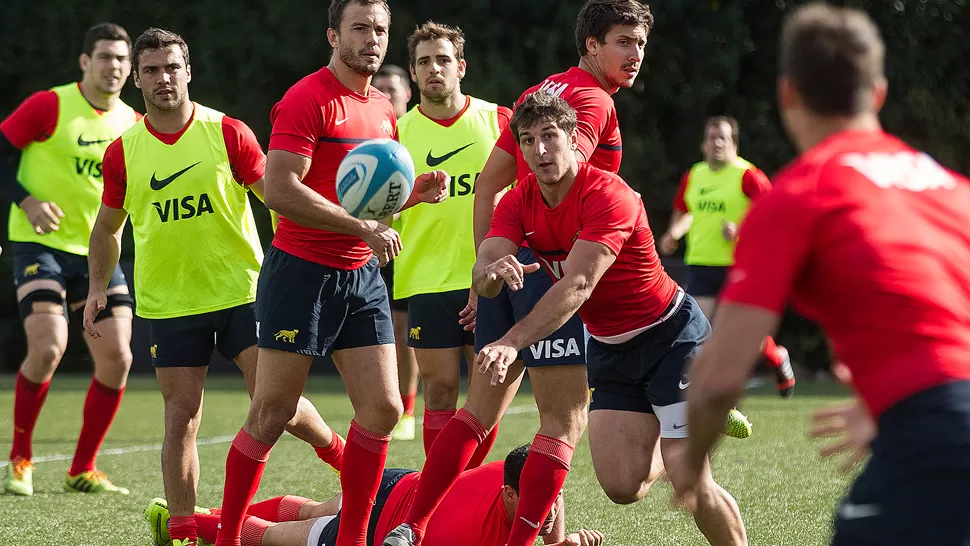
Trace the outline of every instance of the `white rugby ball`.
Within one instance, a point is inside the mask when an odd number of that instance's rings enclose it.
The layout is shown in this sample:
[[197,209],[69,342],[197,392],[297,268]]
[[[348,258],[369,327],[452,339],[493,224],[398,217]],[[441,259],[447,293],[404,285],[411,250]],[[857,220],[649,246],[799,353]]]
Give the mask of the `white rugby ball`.
[[378,219],[387,217],[399,211],[410,197],[415,179],[413,160],[405,147],[395,140],[389,139],[374,139],[363,142],[351,150],[342,161],[337,171],[336,186],[339,203],[352,216],[362,219]]

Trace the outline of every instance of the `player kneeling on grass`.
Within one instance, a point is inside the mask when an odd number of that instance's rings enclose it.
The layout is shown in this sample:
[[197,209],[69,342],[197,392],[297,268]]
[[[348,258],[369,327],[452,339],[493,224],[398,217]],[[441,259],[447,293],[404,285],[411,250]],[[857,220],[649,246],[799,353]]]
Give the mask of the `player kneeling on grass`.
[[[515,511],[519,500],[519,479],[529,451],[529,445],[514,449],[506,458],[463,473],[430,520],[423,544],[427,546],[503,546],[508,540]],[[278,497],[250,505],[244,519],[241,538],[243,546],[331,546],[335,544],[340,518],[341,496],[337,496],[324,503],[294,496]],[[367,544],[372,545],[402,521],[412,501],[422,473],[413,470],[387,469],[383,474],[380,488],[370,517]],[[600,546],[604,540],[602,532],[584,530],[566,535],[563,497],[561,493],[539,528],[544,544],[563,546]],[[170,544],[167,528],[168,512],[164,499],[153,499],[145,513],[151,528],[154,545],[165,546]],[[195,516],[202,541],[214,541],[220,516],[218,509],[199,509]]]

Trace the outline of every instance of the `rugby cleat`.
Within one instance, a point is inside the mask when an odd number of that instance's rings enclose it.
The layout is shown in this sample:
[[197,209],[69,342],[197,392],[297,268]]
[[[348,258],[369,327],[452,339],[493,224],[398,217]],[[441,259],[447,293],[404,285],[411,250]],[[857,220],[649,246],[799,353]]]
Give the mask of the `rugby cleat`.
[[33,463],[26,459],[18,458],[9,463],[4,481],[4,492],[15,495],[24,496],[32,496],[33,492],[32,481],[32,477]]
[[111,493],[125,495],[129,495],[129,490],[125,488],[114,485],[107,477],[104,473],[98,470],[93,470],[80,473],[75,476],[68,475],[65,480],[64,486],[64,490],[68,492],[89,493]]
[[170,538],[168,527],[170,514],[167,508],[167,502],[163,499],[159,498],[155,498],[150,500],[149,504],[144,513],[146,520],[149,523],[152,542],[153,546],[171,546],[173,543]]
[[789,354],[785,347],[779,346],[776,348],[782,359],[781,364],[777,367],[772,367],[776,378],[776,385],[779,395],[785,398],[790,398],[793,394],[793,389],[796,382]]
[[736,408],[732,408],[729,412],[726,419],[723,434],[730,437],[741,439],[749,438],[752,433],[752,426],[749,420]]
[[418,538],[408,524],[402,523],[392,530],[384,540],[381,546],[417,546],[419,543]]
[[416,422],[414,416],[404,415],[392,431],[391,436],[393,440],[409,441],[415,439],[416,435]]

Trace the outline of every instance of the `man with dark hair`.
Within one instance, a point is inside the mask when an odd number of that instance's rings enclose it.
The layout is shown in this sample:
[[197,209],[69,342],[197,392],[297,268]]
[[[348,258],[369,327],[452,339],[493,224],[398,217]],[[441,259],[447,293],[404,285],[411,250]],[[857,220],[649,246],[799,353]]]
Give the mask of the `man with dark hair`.
[[[162,474],[166,494],[172,505],[171,538],[176,546],[194,545],[197,537],[192,516],[200,470],[195,438],[201,422],[203,393],[208,366],[214,348],[240,366],[250,392],[256,375],[256,329],[254,302],[262,251],[248,197],[249,190],[262,196],[265,156],[248,125],[190,100],[188,90],[192,70],[187,60],[188,47],[180,35],[151,27],[136,40],[134,48],[135,82],[145,101],[147,116],[107,147],[104,157],[104,188],[102,206],[90,238],[90,283],[84,317],[85,330],[95,339],[104,333],[95,318],[108,302],[105,291],[111,271],[117,266],[123,227],[130,215],[135,243],[135,273],[136,313],[149,323],[151,355],[165,406],[165,433],[162,452]],[[299,415],[290,423],[293,434],[315,446],[320,457],[338,469],[343,441],[324,422],[305,398]]]
[[[421,532],[442,497],[495,426],[513,398],[526,366],[533,386],[545,386],[563,396],[547,395],[558,403],[538,406],[543,416],[537,438],[532,444],[533,456],[553,464],[540,471],[548,481],[557,469],[568,468],[573,447],[586,427],[587,386],[584,329],[578,315],[564,324],[562,328],[524,350],[509,374],[509,380],[496,387],[485,381],[471,381],[466,403],[443,428],[428,455],[425,476],[407,522],[410,529],[400,528],[403,542],[386,542],[391,546],[420,540]],[[577,49],[580,57],[578,66],[551,76],[524,92],[518,102],[537,90],[562,97],[577,111],[580,139],[577,151],[579,159],[615,173],[620,166],[621,140],[612,94],[622,87],[631,87],[639,71],[653,18],[649,7],[636,0],[588,0],[577,17]],[[476,250],[484,240],[495,207],[503,192],[518,179],[523,180],[530,171],[508,126],[501,134],[474,186],[474,237]],[[523,291],[504,290],[495,298],[479,298],[476,321],[475,350],[501,338],[517,321],[526,316],[552,283],[544,274],[533,274]],[[663,472],[658,452],[637,463],[644,473],[642,479],[652,482]],[[518,250],[519,260],[535,271],[539,267],[532,249],[524,247]],[[610,466],[615,468],[621,463],[593,457],[598,476]],[[613,441],[609,436],[594,437],[591,432],[590,442]],[[658,431],[654,431],[651,446],[655,446]],[[525,499],[530,495],[526,485]]]
[[[393,440],[415,440],[415,424],[414,407],[418,390],[419,372],[413,349],[408,346],[408,299],[394,299],[394,260],[381,269],[390,301],[397,357],[399,388],[403,406],[403,415],[391,434]],[[386,95],[391,102],[398,120],[406,114],[411,96],[410,80],[408,71],[398,65],[383,64],[372,79],[372,85]],[[400,232],[400,221],[396,215],[391,224],[393,229]]]
[[[704,158],[684,174],[674,199],[673,209],[668,230],[660,239],[658,246],[662,253],[669,255],[675,252],[681,238],[687,236],[687,246],[684,260],[688,268],[687,289],[709,320],[714,320],[717,307],[717,298],[723,286],[728,270],[733,263],[739,225],[755,200],[770,190],[771,186],[767,176],[758,168],[738,155],[739,125],[736,119],[726,116],[715,116],[706,120],[701,148]],[[779,394],[786,398],[792,396],[795,380],[787,349],[776,344],[771,336],[766,336],[762,345],[762,359],[774,373]]]
[[[762,338],[776,331],[786,302],[823,327],[844,366],[837,375],[852,382],[857,398],[817,414],[814,435],[843,436],[822,453],[851,452],[849,468],[871,451],[871,458],[838,510],[832,544],[839,545],[965,544],[970,533],[965,497],[970,485],[970,235],[970,182],[882,130],[877,116],[886,98],[885,47],[875,24],[863,11],[814,3],[792,12],[783,23],[777,98],[783,124],[800,155],[775,177],[772,191],[758,200],[742,226],[734,267],[728,277],[712,338],[692,368],[688,415],[692,431],[684,459],[684,480],[690,485],[704,469],[705,458],[715,441],[717,424],[742,393],[744,381],[756,361]],[[690,486],[678,491],[689,507],[695,505],[695,494]]]
[[[87,295],[88,241],[97,212],[102,189],[102,158],[107,145],[137,121],[139,115],[119,98],[131,70],[130,40],[124,28],[109,22],[88,28],[79,61],[83,76],[81,81],[34,93],[0,124],[0,190],[12,202],[8,225],[18,303],[27,341],[27,354],[19,370],[14,388],[13,439],[3,490],[15,495],[32,495],[32,435],[52,377],[68,343],[68,321],[71,314],[79,314]],[[94,361],[94,374],[84,403],[83,422],[75,453],[64,487],[67,491],[127,493],[126,489],[114,486],[95,465],[96,456],[119,407],[131,362],[131,298],[120,266],[110,272],[107,308],[95,318],[105,335],[99,339],[83,336]]]
[[[522,446],[510,452],[504,461],[497,461],[463,473],[432,520],[424,544],[428,546],[504,546],[509,534],[511,519],[518,503],[520,475],[528,453],[528,446]],[[333,546],[342,518],[339,495],[323,503],[296,496],[276,497],[250,506],[244,519],[243,546]],[[400,521],[414,497],[414,490],[422,477],[420,472],[402,469],[386,469],[383,474],[380,489],[369,522],[371,530],[366,541],[367,546],[379,544],[381,535]],[[544,544],[563,546],[600,546],[603,542],[603,534],[597,531],[581,530],[566,536],[564,503],[561,495],[542,522],[540,533]],[[165,500],[153,499],[145,513],[156,544],[165,544],[168,514]],[[203,540],[214,540],[219,518],[216,508],[195,516]]]
[[[364,140],[397,137],[395,112],[387,97],[369,85],[386,55],[390,22],[389,8],[384,0],[332,0],[327,38],[334,52],[328,65],[293,85],[271,112],[272,129],[266,166],[266,205],[280,214],[277,232],[264,260],[257,289],[258,358],[254,394],[247,420],[232,443],[227,459],[219,546],[239,545],[243,515],[257,489],[269,452],[295,414],[313,358],[331,354],[355,409],[340,472],[344,516],[336,546],[354,546],[366,540],[367,524],[383,471],[390,434],[403,412],[397,385],[394,337],[386,287],[377,269],[396,257],[402,246],[397,232],[378,221],[354,218],[337,203],[336,172],[346,153]],[[418,175],[405,209],[422,202],[437,203],[447,198],[448,176],[441,170]]]
[[[425,408],[423,430],[425,452],[430,451],[437,435],[456,412],[459,393],[462,355],[468,363],[474,360],[474,326],[477,295],[471,289],[471,269],[475,259],[473,227],[474,184],[498,137],[508,124],[511,114],[510,109],[463,94],[461,86],[467,67],[464,52],[465,40],[461,29],[429,21],[417,27],[408,40],[411,76],[420,90],[420,104],[399,120],[399,139],[411,153],[418,173],[440,167],[446,169],[454,181],[448,201],[438,206],[417,206],[400,214],[400,232],[404,249],[395,261],[395,298],[408,298],[408,343],[415,351],[422,378]],[[466,467],[472,468],[481,464],[494,442],[498,430],[494,427]],[[481,379],[472,374],[468,381]]]

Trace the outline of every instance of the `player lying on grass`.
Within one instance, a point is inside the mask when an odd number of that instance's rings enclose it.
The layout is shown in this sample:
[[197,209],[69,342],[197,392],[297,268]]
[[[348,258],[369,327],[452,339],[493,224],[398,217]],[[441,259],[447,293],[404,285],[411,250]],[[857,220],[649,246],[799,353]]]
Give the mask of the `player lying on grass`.
[[[508,539],[519,498],[519,480],[530,446],[524,445],[512,451],[506,458],[463,473],[431,519],[423,542],[423,546],[447,546],[461,543],[465,546],[503,546]],[[243,546],[332,546],[336,540],[340,516],[341,495],[324,502],[294,496],[278,497],[250,505],[244,519],[241,537]],[[412,501],[422,473],[413,470],[386,469],[368,525],[368,546],[376,543],[402,521]],[[566,536],[564,503],[561,492],[552,509],[541,523],[540,531],[544,544],[564,546],[599,546],[604,542],[603,534],[598,531],[581,530]],[[164,546],[170,544],[167,528],[168,513],[164,499],[153,499],[145,513],[151,527],[154,544]],[[220,516],[218,509],[200,510],[196,517],[201,544],[215,541]]]

